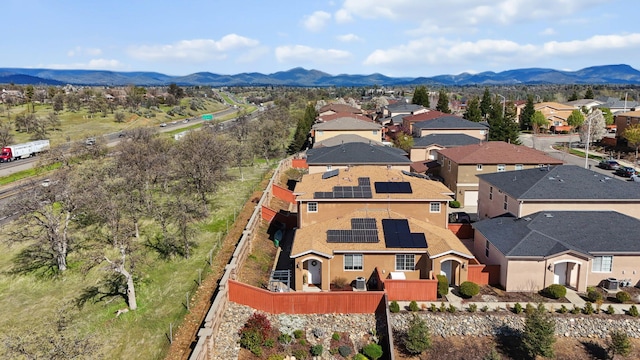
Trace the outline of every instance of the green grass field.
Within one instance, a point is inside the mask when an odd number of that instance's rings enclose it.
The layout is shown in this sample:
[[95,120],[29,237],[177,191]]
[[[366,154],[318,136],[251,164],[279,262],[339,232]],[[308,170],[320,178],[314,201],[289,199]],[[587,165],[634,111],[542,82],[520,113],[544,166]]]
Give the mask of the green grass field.
[[[243,169],[244,181],[240,181],[238,168],[229,170],[230,180],[222,184],[212,203],[213,210],[209,219],[198,225],[197,246],[190,259],[176,258],[172,260],[161,260],[151,251],[136,261],[138,310],[123,314],[116,318],[115,311],[126,307],[123,298],[88,303],[79,309],[73,328],[84,336],[90,336],[99,343],[101,358],[116,359],[161,359],[170,345],[167,336],[170,322],[177,328],[186,312],[185,304],[187,293],[194,294],[199,269],[203,269],[203,278],[207,273],[207,260],[209,252],[216,247],[218,241],[255,188],[268,170],[263,164],[255,167]],[[13,329],[14,334],[27,333],[45,323],[53,322],[58,308],[74,303],[84,288],[98,284],[106,272],[105,267],[97,267],[86,273],[81,272],[77,259],[70,255],[70,269],[57,279],[45,279],[30,275],[13,275],[9,273],[13,258],[22,246],[8,246],[6,228],[0,235],[0,329]],[[142,231],[142,236],[150,235],[148,229]],[[0,355],[5,350],[0,345]]]

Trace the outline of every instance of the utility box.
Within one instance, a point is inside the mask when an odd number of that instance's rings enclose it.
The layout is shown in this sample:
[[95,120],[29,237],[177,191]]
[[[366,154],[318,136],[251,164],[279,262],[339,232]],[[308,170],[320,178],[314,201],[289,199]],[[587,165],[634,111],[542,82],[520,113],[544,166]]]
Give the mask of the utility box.
[[357,278],[356,279],[356,289],[359,290],[366,290],[366,281],[364,277],[359,277]]
[[617,291],[618,289],[619,283],[617,279],[613,278],[608,278],[604,280],[604,285],[605,289],[610,290]]

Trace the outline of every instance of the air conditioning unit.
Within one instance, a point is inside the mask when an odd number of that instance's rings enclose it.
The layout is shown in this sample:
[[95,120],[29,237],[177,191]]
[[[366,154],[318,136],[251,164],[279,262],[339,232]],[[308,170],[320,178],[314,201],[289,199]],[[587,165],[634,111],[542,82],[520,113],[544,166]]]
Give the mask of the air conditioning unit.
[[357,278],[356,279],[356,289],[365,291],[366,289],[366,281],[364,277],[359,277]]

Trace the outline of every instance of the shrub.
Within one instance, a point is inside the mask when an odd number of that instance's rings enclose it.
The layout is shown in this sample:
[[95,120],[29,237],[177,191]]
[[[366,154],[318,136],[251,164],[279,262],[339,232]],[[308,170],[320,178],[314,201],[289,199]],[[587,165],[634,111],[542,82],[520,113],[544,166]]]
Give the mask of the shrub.
[[444,296],[448,294],[449,288],[449,282],[446,276],[444,275],[437,275],[438,285],[438,291],[437,289],[438,296]]
[[373,343],[369,343],[368,345],[364,346],[363,350],[363,354],[367,356],[369,359],[374,360],[378,360],[383,355],[383,351],[381,346],[377,344]]
[[595,309],[593,307],[591,302],[586,302],[584,307],[583,309],[583,313],[587,315],[590,315],[594,313],[595,311]]
[[431,342],[430,333],[426,323],[423,319],[414,314],[413,318],[410,320],[409,327],[406,334],[403,339],[404,346],[409,353],[414,354],[419,354],[431,347]]
[[271,338],[269,338],[264,341],[264,346],[268,348],[273,348],[275,344],[275,340]]
[[501,357],[497,350],[494,348],[492,348],[490,352],[484,357],[483,356],[483,360],[501,360]]
[[575,304],[573,308],[570,312],[573,314],[579,314],[582,310],[581,308],[576,305]]
[[269,360],[284,360],[284,355],[278,354],[272,354],[266,359]]
[[262,349],[261,347],[264,341],[259,331],[255,329],[246,330],[241,332],[240,337],[240,346],[251,351],[254,355],[258,356],[262,356]]
[[615,359],[618,354],[624,357],[628,356],[631,351],[631,343],[628,336],[625,332],[621,331],[613,331],[609,333],[610,337],[607,343],[607,349],[612,359]]
[[307,345],[307,341],[304,339],[300,339],[299,341],[300,345],[305,346]]
[[639,313],[637,307],[634,305],[633,305],[629,308],[628,313],[629,315],[633,317],[638,317],[639,315]]
[[[397,301],[396,302],[395,300],[390,303],[389,308],[390,312],[394,313],[398,313],[400,311],[400,307]],[[334,334],[335,336],[335,333]]]
[[292,355],[297,359],[307,359],[308,357],[308,352],[304,349],[296,349],[292,351]]
[[339,345],[338,352],[339,354],[345,358],[346,358],[352,353],[352,349],[348,346],[344,345],[340,346]]
[[279,343],[286,345],[290,344],[292,342],[292,338],[291,335],[285,333],[281,333],[278,338]]
[[468,311],[472,313],[476,312],[477,310],[477,304],[470,304],[468,307]]
[[255,330],[259,332],[262,338],[262,340],[266,339],[271,331],[271,326],[270,322],[267,317],[263,314],[257,313],[253,313],[249,318],[240,332],[251,330]]
[[302,338],[304,333],[303,331],[298,329],[299,330],[294,330],[293,334],[295,338],[296,339],[300,339]]
[[445,312],[447,308],[445,304],[443,303],[445,302],[441,302],[439,309],[439,312]]
[[449,202],[449,206],[452,208],[460,208],[461,204],[460,202],[456,200],[453,200]]
[[353,360],[369,360],[366,356],[360,353],[359,353],[354,356]]
[[536,309],[532,304],[528,303],[527,303],[525,307],[525,313],[529,314],[530,313],[534,312]]
[[346,278],[342,277],[335,277],[333,281],[334,286],[337,288],[341,289],[347,286],[348,282],[348,281]]
[[341,337],[339,333],[335,332],[332,335],[332,339],[336,341],[339,341]]
[[598,301],[603,299],[603,295],[595,288],[588,288],[587,293],[587,298],[590,302],[594,303]]
[[611,315],[615,314],[615,310],[613,306],[611,305],[609,305],[606,311],[607,314]]
[[625,303],[630,301],[631,299],[631,297],[629,293],[625,291],[620,291],[616,293],[616,300],[621,303]]
[[565,297],[567,292],[566,287],[560,284],[552,284],[547,287],[543,292],[544,295],[554,299],[559,299]]
[[455,313],[457,310],[457,308],[452,304],[451,303],[447,309],[447,312],[451,313]]
[[459,291],[462,296],[466,298],[470,298],[480,293],[480,289],[479,285],[473,282],[469,281],[466,281],[459,285]]
[[437,306],[433,303],[431,303],[429,309],[430,311],[434,313],[438,311]]
[[481,308],[481,312],[487,312],[489,309],[487,305],[485,305]]
[[554,358],[554,350],[553,346],[555,342],[555,322],[546,309],[543,304],[539,304],[533,311],[527,311],[525,321],[525,326],[522,335],[522,342],[523,350],[534,359],[539,355],[548,358]]
[[419,311],[419,309],[418,305],[416,301],[411,301],[409,305],[409,309],[410,311],[415,312]]
[[566,314],[569,310],[565,305],[561,305],[560,309],[557,311],[562,314]]
[[513,307],[513,311],[515,314],[519,314],[522,313],[523,309],[521,304],[519,303],[515,303]]
[[312,356],[318,356],[322,355],[323,350],[323,346],[320,344],[318,344],[311,347],[310,352]]

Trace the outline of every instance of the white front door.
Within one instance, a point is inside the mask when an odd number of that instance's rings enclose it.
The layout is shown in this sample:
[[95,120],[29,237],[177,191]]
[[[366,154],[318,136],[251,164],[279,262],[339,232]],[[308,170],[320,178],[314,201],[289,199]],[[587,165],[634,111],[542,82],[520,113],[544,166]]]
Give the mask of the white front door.
[[557,284],[566,285],[567,262],[563,262],[565,263],[559,263],[554,266],[554,284]]
[[321,283],[321,262],[317,260],[309,260],[308,263],[308,272],[309,276],[308,283],[311,284],[320,285]]
[[474,191],[467,190],[464,194],[464,206],[467,207],[471,206],[473,207],[478,206],[478,191]]

